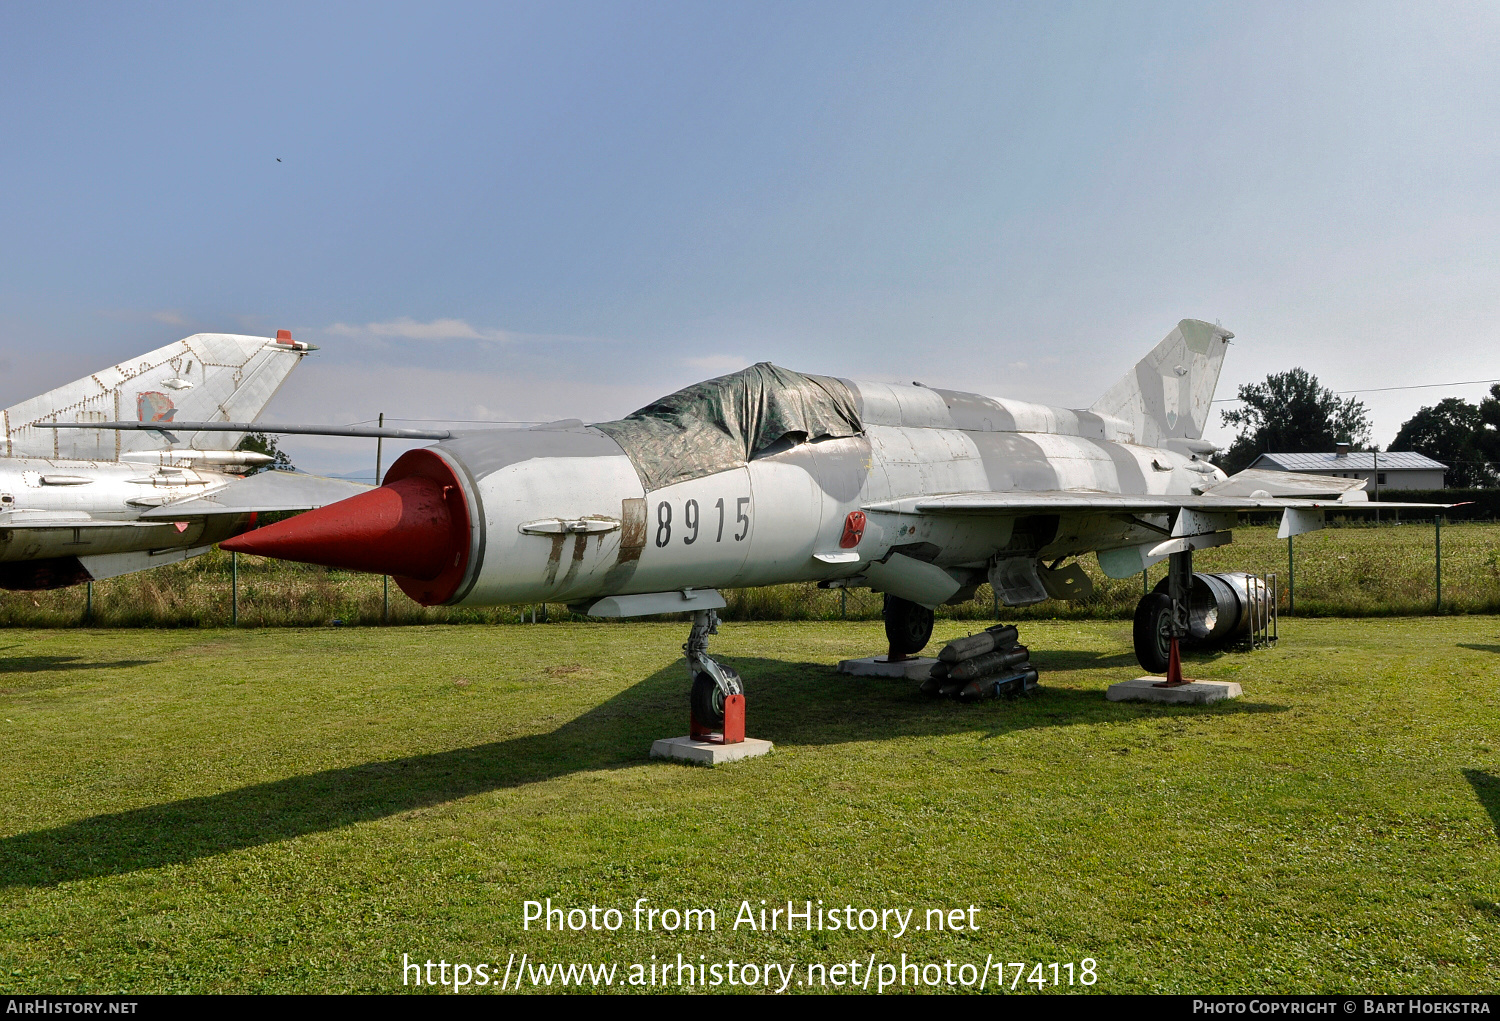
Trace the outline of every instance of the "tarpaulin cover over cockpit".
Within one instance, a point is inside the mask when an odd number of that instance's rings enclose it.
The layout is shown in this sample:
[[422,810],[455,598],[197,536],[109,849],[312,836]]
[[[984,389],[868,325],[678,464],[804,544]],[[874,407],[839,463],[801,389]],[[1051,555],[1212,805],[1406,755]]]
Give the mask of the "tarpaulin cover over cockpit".
[[844,383],[832,377],[801,374],[762,362],[735,373],[699,383],[658,400],[622,419],[592,426],[615,439],[630,458],[648,491],[740,466],[785,439],[793,443],[859,435],[863,430],[855,397]]

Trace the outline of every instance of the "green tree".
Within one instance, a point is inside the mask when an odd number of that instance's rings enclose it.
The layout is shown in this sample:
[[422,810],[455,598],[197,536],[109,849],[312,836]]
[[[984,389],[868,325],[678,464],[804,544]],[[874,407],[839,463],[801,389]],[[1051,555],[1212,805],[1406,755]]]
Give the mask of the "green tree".
[[289,457],[284,451],[280,450],[275,436],[263,433],[249,433],[241,440],[236,449],[243,451],[265,454],[275,459],[269,464],[247,469],[246,474],[250,475],[266,470],[296,471]]
[[[1497,475],[1487,462],[1492,459],[1486,449],[1487,431],[1482,406],[1472,404],[1460,398],[1449,397],[1432,407],[1424,407],[1403,424],[1392,445],[1392,450],[1411,450],[1447,464],[1446,484],[1452,488],[1481,488],[1495,485]],[[1500,394],[1493,395],[1486,403],[1496,403],[1495,412],[1500,415]]]
[[1491,386],[1489,396],[1479,404],[1481,428],[1477,436],[1476,441],[1485,458],[1493,468],[1500,464],[1500,383]]
[[1308,453],[1333,451],[1337,442],[1348,442],[1360,448],[1369,440],[1371,424],[1364,404],[1353,398],[1339,398],[1313,375],[1300,367],[1268,375],[1263,383],[1240,385],[1237,395],[1242,407],[1220,413],[1224,424],[1240,426],[1239,436],[1217,462],[1231,474],[1246,468],[1260,453]]

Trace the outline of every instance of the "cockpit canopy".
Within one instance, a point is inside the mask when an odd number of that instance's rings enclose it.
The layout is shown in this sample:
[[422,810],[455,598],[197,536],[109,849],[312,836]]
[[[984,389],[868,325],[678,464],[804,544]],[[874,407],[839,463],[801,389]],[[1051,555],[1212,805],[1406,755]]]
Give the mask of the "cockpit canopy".
[[658,400],[620,420],[596,424],[592,427],[612,437],[627,453],[648,491],[740,466],[783,441],[795,443],[859,435],[863,430],[856,398],[847,385],[836,378],[803,374],[762,362],[735,373],[698,383]]

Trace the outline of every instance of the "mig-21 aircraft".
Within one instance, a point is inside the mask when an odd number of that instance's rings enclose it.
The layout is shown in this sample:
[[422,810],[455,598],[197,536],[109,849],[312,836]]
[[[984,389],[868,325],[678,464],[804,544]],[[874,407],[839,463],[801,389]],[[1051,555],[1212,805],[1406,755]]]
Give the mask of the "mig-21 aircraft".
[[713,720],[727,697],[742,691],[738,676],[705,653],[724,601],[716,589],[814,581],[827,586],[866,586],[885,595],[886,628],[893,656],[915,654],[930,640],[935,606],[967,600],[986,580],[1006,606],[1085,596],[1092,585],[1076,558],[1094,552],[1105,575],[1123,579],[1170,558],[1167,591],[1148,593],[1137,612],[1136,652],[1147,668],[1160,671],[1192,623],[1192,551],[1226,544],[1242,511],[1281,511],[1283,536],[1321,528],[1326,509],[1358,510],[1366,499],[1359,481],[1252,470],[1229,477],[1207,459],[1214,448],[1202,438],[1231,332],[1204,322],[1186,319],[1087,410],[1070,410],[952,390],[801,374],[766,363],[686,388],[615,422],[561,421],[528,429],[425,433],[440,443],[403,454],[373,491],[225,541],[225,549],[393,576],[405,593],[424,605],[470,606],[554,601],[598,617],[693,612],[687,653],[695,717]]
[[[183,419],[255,419],[303,357],[314,348],[281,331],[276,339],[222,334],[196,334],[0,411],[0,588],[28,590],[49,589],[122,575],[199,555],[218,542],[252,526],[257,512],[310,509],[369,490],[368,486],[283,472],[266,472],[242,479],[245,472],[273,461],[269,455],[235,449],[246,429],[228,435],[183,429]],[[140,431],[118,429],[126,415]]]

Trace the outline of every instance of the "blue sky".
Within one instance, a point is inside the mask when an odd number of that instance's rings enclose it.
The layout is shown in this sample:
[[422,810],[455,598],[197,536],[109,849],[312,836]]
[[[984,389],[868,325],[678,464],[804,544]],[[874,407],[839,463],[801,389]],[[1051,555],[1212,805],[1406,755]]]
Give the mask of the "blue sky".
[[[1219,391],[1301,364],[1337,390],[1500,376],[1500,304],[1497,295],[1500,7],[1482,5],[618,3],[454,5],[3,5],[0,17],[0,407],[192,331],[269,332],[280,327],[321,345],[267,411],[280,420],[612,418],[690,381],[764,359],[807,371],[923,382],[1073,406],[1087,405],[1184,316],[1220,320],[1237,334]],[[287,444],[301,467],[343,472],[370,459],[361,443],[296,439]],[[1416,408],[1447,390],[1367,394],[1383,443]]]

